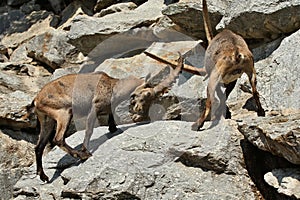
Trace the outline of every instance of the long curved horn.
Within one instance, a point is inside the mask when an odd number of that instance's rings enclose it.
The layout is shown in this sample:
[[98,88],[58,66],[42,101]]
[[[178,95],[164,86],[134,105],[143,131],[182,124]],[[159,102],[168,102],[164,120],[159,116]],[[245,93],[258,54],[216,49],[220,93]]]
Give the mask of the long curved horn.
[[160,83],[153,88],[156,95],[161,94],[167,91],[168,89],[176,79],[183,68],[184,64],[183,65],[183,60],[184,60],[180,52],[178,52],[179,56],[177,65],[175,69],[170,72],[169,76]]

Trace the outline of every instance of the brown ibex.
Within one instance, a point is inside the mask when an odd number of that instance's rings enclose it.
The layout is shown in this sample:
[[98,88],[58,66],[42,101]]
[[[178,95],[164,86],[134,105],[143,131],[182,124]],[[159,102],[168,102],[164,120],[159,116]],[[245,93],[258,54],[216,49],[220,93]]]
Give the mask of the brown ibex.
[[[204,65],[209,78],[207,89],[207,99],[205,109],[201,116],[192,126],[192,130],[200,130],[202,127],[210,111],[212,106],[215,106],[215,92],[221,91],[222,83],[225,88],[225,97],[220,99],[220,103],[216,106],[216,110],[220,109],[221,105],[225,106],[225,102],[235,85],[238,78],[244,73],[246,73],[251,84],[253,96],[257,106],[257,112],[258,116],[265,116],[265,112],[261,105],[256,87],[256,72],[254,66],[253,56],[246,43],[242,37],[229,30],[224,30],[218,34],[213,39],[208,13],[206,0],[202,0],[203,8],[203,13],[204,25],[207,39],[209,44],[205,56]],[[213,120],[221,116],[214,116],[214,113],[211,113],[211,119]],[[230,118],[229,110],[227,112],[225,117]]]
[[[177,67],[165,80],[155,86],[149,87],[149,84],[142,79],[131,76],[124,79],[119,79],[113,78],[102,72],[85,74],[74,74],[66,75],[46,84],[37,95],[30,106],[26,106],[29,113],[35,111],[40,125],[40,133],[38,142],[35,148],[37,173],[42,181],[49,182],[49,178],[44,172],[42,164],[42,157],[44,149],[48,142],[52,142],[74,157],[84,160],[92,155],[88,150],[89,143],[97,117],[101,114],[109,114],[108,123],[110,132],[115,132],[117,128],[114,120],[113,113],[117,105],[121,102],[131,97],[136,100],[131,100],[131,107],[138,112],[133,112],[133,120],[137,121],[142,118],[147,114],[147,105],[157,96],[166,91],[171,85],[178,75],[181,70],[183,65],[181,55]],[[69,124],[76,109],[79,110],[81,115],[87,115],[85,135],[81,151],[79,151],[69,146],[65,141],[65,134]],[[135,99],[142,96],[145,99]],[[56,123],[56,133],[52,132],[55,128]]]

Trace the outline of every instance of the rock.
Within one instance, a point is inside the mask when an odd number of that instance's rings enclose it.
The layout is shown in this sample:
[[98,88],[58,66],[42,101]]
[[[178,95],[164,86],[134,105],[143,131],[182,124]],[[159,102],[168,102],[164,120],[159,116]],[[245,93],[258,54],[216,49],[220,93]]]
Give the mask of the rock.
[[73,1],[61,12],[62,18],[62,19],[59,25],[59,29],[65,30],[69,30],[69,27],[71,22],[75,16],[80,15],[84,15],[84,14],[88,15],[92,15],[92,11],[87,8],[86,6],[86,2],[80,1]]
[[251,49],[251,51],[252,51],[255,63],[261,60],[265,59],[271,55],[280,45],[283,39],[283,37],[281,37],[277,39],[272,41],[273,42],[267,42],[255,48]]
[[27,2],[31,0],[7,0],[7,4],[10,6],[17,6]]
[[300,30],[284,39],[283,39],[279,47],[267,58],[254,64],[257,71],[258,76],[257,80],[258,84],[258,90],[265,108],[269,110],[294,109],[300,109],[300,104],[298,100],[300,97],[300,78],[296,72],[300,70],[300,65],[298,59],[300,56],[300,50],[296,47],[300,45]]
[[[179,79],[173,86],[170,92],[162,98],[154,102],[153,103],[153,114],[157,116],[152,119],[160,120],[163,119],[184,119],[190,121],[195,121],[202,111],[203,109],[204,102],[198,99],[204,96],[206,92],[202,92],[201,88],[205,91],[206,84],[203,81],[203,77],[195,76],[191,78],[190,74],[184,72],[179,77]],[[121,41],[126,41],[126,43],[122,43],[112,40],[116,45],[115,49],[119,51],[114,54],[119,54],[121,58],[117,59],[107,59],[101,64],[102,57],[96,57],[101,65],[97,66],[96,62],[92,65],[83,65],[81,69],[81,73],[89,71],[94,71],[95,66],[96,67],[95,71],[102,71],[115,78],[124,78],[133,75],[139,77],[146,77],[149,73],[153,76],[161,72],[168,65],[157,61],[149,57],[144,54],[140,54],[135,56],[122,58],[125,55],[130,55],[131,52],[127,52],[127,48],[132,51],[140,48],[147,47],[147,41],[143,43],[139,42],[137,47],[133,45],[137,44],[129,38],[129,39]],[[179,41],[175,42],[155,42],[145,50],[159,56],[163,57],[167,60],[175,61],[178,57],[178,52],[187,57],[185,62],[191,63],[195,66],[202,66],[204,50],[201,45],[200,41]],[[118,120],[117,120],[120,124],[131,122],[128,111],[129,101],[117,108],[118,112],[117,116]],[[169,72],[168,70],[164,75],[160,77],[155,81],[157,85]],[[104,42],[102,46],[107,48],[108,47],[112,48]],[[108,53],[105,48],[101,48],[101,51]],[[122,47],[118,48],[118,44],[122,44]],[[121,49],[125,45],[126,49]],[[158,117],[158,112],[162,113]],[[135,41],[138,38],[133,37]]]
[[25,16],[24,13],[19,10],[9,10],[2,14],[1,12],[0,17],[1,24],[0,29],[0,35],[6,32],[10,27],[13,28],[11,25],[15,21],[17,21],[21,19]]
[[97,2],[94,8],[94,11],[97,12],[101,11],[101,10],[110,6],[114,4],[115,3],[117,3],[121,0],[116,1],[118,2],[111,0],[97,0]]
[[[135,42],[130,40],[130,38],[124,38],[125,42],[121,44],[126,46],[126,49],[123,49],[123,52],[117,52],[121,58],[117,59],[107,59],[96,68],[95,71],[103,71],[113,77],[120,78],[124,78],[130,75],[133,75],[139,77],[146,77],[149,73],[153,75],[158,73],[163,68],[168,65],[158,61],[150,57],[145,54],[139,54],[135,56],[130,57],[131,52],[128,52],[128,50],[134,52],[135,49],[139,50],[140,49],[146,48],[146,51],[158,56],[162,57],[167,60],[174,61],[178,58],[178,52],[187,57],[186,62],[193,63],[194,66],[201,66],[204,54],[204,50],[201,45],[201,41],[185,41],[165,42],[161,42],[145,41],[146,44],[135,47]],[[81,71],[87,71],[84,65]],[[120,51],[120,48],[116,45],[115,49]],[[87,65],[86,68],[91,66]],[[137,40],[134,36],[132,37]],[[102,45],[105,46],[105,43]]]
[[1,44],[0,45],[0,54],[4,54],[2,55],[8,54],[8,48],[5,46]]
[[300,170],[296,168],[290,168],[286,169],[275,169],[271,171],[273,172],[268,172],[264,177],[265,181],[270,185],[278,190],[279,193],[282,193],[288,196],[293,197],[300,199]]
[[73,22],[70,27],[70,31],[68,32],[68,36],[70,39],[70,43],[77,47],[80,51],[86,55],[94,49],[98,45],[104,40],[113,35],[120,33],[125,32],[136,27],[149,26],[155,23],[162,15],[161,11],[164,6],[163,0],[150,0],[137,8],[137,9],[126,12],[117,13],[104,16],[105,17],[98,18],[80,15],[74,18]]
[[20,9],[23,13],[28,14],[32,13],[33,11],[37,11],[41,10],[41,6],[37,4],[36,5],[36,0],[32,0],[27,3],[23,4],[20,8]]
[[0,45],[0,54],[5,54],[3,55],[8,54],[8,48],[5,46],[1,44]]
[[34,156],[34,152],[33,145],[28,143],[24,141],[18,141],[11,138],[3,133],[3,131],[0,131],[0,140],[1,144],[0,149],[0,179],[1,199],[12,199],[13,186],[18,180],[22,175],[24,171],[24,167],[30,166],[33,162]]
[[[282,33],[291,33],[298,30],[300,27],[299,18],[300,16],[299,1],[289,1],[271,0],[262,2],[262,1],[242,1],[237,0],[229,2],[225,2],[221,0],[219,1],[208,2],[208,8],[210,16],[210,20],[213,28],[215,28],[219,31],[225,28],[229,29],[243,36],[243,38],[261,41],[270,41],[275,39],[281,37]],[[188,35],[198,38],[205,39],[204,28],[202,14],[202,5],[200,1],[195,1],[184,1],[174,4],[169,5],[163,12],[163,14],[171,18],[173,22],[177,24],[180,28],[176,30],[184,31]]]
[[28,54],[28,56],[45,64],[53,69],[68,67],[68,66],[73,65],[77,62],[78,52],[76,48],[72,45],[67,42],[67,37],[65,32],[56,30],[52,30],[44,33],[35,37],[28,41],[26,47]]
[[28,64],[32,62],[33,62],[33,58],[30,58],[28,55],[27,48],[27,44],[25,43],[19,46],[18,47],[18,48],[14,50],[10,56],[10,57],[9,61],[13,63],[21,63]]
[[[95,129],[91,142],[92,157],[85,162],[81,163],[67,155],[57,147],[43,158],[46,173],[51,177],[52,184],[43,184],[35,174],[35,166],[30,167],[29,171],[18,181],[14,188],[14,195],[16,199],[28,196],[38,196],[42,198],[53,196],[60,199],[76,198],[93,199],[91,198],[132,199],[229,199],[239,196],[243,199],[255,199],[251,180],[247,177],[246,172],[241,166],[241,149],[238,142],[241,137],[236,129],[231,127],[233,121],[228,121],[221,125],[210,130],[204,131],[200,134],[190,130],[191,123],[175,121],[159,121],[143,125],[134,125],[130,124],[121,126],[122,134],[117,133],[110,135],[107,131],[107,127],[100,127]],[[72,146],[77,146],[83,141],[83,134],[76,133],[66,140]],[[216,173],[220,164],[227,169],[239,169],[239,174]],[[191,167],[184,165],[198,159],[203,160],[204,166]],[[217,167],[206,168],[206,161]]]
[[125,2],[127,3],[123,3],[115,4],[107,8],[101,10],[100,13],[95,14],[94,16],[98,17],[102,17],[106,15],[114,13],[127,11],[131,10],[135,10],[133,9],[137,8],[137,5],[132,2]]
[[57,19],[52,13],[45,11],[34,11],[22,19],[17,21],[13,22],[9,30],[8,29],[8,34],[19,33],[21,33],[26,31],[33,25],[37,25],[35,24],[41,21],[49,17],[50,16],[52,17],[50,22],[49,25],[53,27],[57,24]]
[[[169,5],[169,6],[162,11],[162,13],[170,18],[175,24],[179,26],[176,30],[184,33],[192,37],[204,39],[206,39],[202,14],[202,5],[200,1],[189,1],[185,2],[181,2],[174,4]],[[216,9],[219,8],[214,6],[209,8],[210,16],[212,27],[214,27],[218,24],[222,17],[222,10],[224,9]],[[215,2],[214,0],[214,5],[219,5]]]
[[230,2],[226,10],[226,14],[222,19],[217,28],[227,28],[243,36],[244,38],[249,39],[267,40],[268,41],[273,40],[279,37],[284,33],[291,33],[298,30],[300,27],[300,2],[296,0],[295,1],[291,1],[269,0],[264,2],[255,0],[251,1],[244,0],[244,1],[235,0],[235,1]]
[[[50,72],[43,71],[43,68],[36,67],[31,65],[22,65],[10,63],[0,63],[0,96],[1,102],[0,106],[1,110],[0,115],[0,125],[14,129],[19,129],[31,127],[35,127],[36,123],[35,119],[32,119],[32,121],[27,121],[29,120],[23,118],[26,113],[24,106],[29,105],[32,101],[35,95],[45,83],[49,81]],[[36,75],[45,75],[40,77]]]
[[17,47],[26,41],[37,35],[41,34],[49,30],[49,29],[53,29],[52,27],[57,19],[54,15],[50,13],[45,11],[37,11],[39,12],[34,12],[29,15],[21,20],[16,21],[15,23],[16,25],[11,27],[6,31],[10,34],[5,35],[1,42],[4,45],[8,48],[15,48]]
[[300,164],[300,131],[299,127],[300,113],[296,112],[297,113],[287,115],[268,117],[270,118],[254,118],[244,119],[239,125],[239,129],[245,137],[249,141],[260,149],[271,152],[274,155],[280,156],[285,158],[290,162],[296,164]]
[[0,54],[0,62],[8,62],[8,59],[4,54]]

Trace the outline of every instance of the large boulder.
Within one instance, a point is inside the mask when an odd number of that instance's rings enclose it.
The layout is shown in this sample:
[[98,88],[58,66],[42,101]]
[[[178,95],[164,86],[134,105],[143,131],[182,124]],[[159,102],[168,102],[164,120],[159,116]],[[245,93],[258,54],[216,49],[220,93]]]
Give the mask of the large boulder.
[[[212,27],[219,30],[227,28],[241,35],[246,39],[262,41],[268,41],[273,40],[279,37],[284,33],[292,33],[300,28],[299,18],[300,16],[299,1],[282,1],[278,0],[260,1],[253,0],[249,1],[242,1],[236,0],[231,2],[219,0],[220,1],[208,1],[208,8]],[[174,4],[169,5],[163,12],[163,14],[169,16],[172,20],[176,24],[186,33],[194,37],[203,39],[205,38],[202,14],[202,5],[201,1],[196,1],[192,0],[190,1],[184,1]]]
[[[221,126],[199,133],[190,130],[191,123],[175,121],[160,121],[149,124],[141,125],[134,125],[130,124],[121,126],[121,130],[114,134],[107,133],[107,127],[102,127],[95,129],[91,142],[91,149],[93,156],[85,162],[81,163],[67,155],[57,147],[44,158],[45,171],[50,177],[52,184],[43,184],[36,175],[34,166],[26,173],[14,187],[14,194],[17,199],[25,199],[31,196],[42,198],[60,198],[64,199],[75,198],[93,199],[97,198],[108,199],[192,199],[230,199],[238,196],[243,199],[255,199],[252,182],[246,174],[246,170],[242,166],[242,152],[238,142],[242,138],[236,127],[236,123],[232,121],[223,122]],[[84,134],[78,132],[66,140],[70,145],[79,147]]]
[[299,101],[300,97],[300,76],[296,72],[300,70],[300,65],[298,61],[300,56],[300,52],[299,48],[297,48],[300,44],[300,30],[284,39],[283,39],[279,47],[267,58],[254,64],[257,71],[258,77],[258,90],[262,98],[263,103],[268,110],[295,109],[300,109],[300,105]]
[[15,48],[17,47],[25,41],[26,41],[34,36],[42,33],[46,31],[51,27],[55,26],[56,25],[58,20],[57,19],[54,15],[49,12],[45,11],[35,11],[27,15],[23,15],[20,19],[12,21],[10,24],[10,27],[6,30],[6,34],[2,40],[1,43],[7,47],[11,48]]
[[71,43],[78,48],[82,53],[87,54],[92,50],[100,43],[104,40],[113,35],[127,31],[136,27],[149,26],[154,23],[163,16],[161,11],[165,5],[164,4],[163,0],[150,0],[137,8],[133,10],[127,12],[123,12],[107,15],[103,17],[99,18],[92,17],[83,15],[79,15],[75,17],[68,33],[69,38]]
[[0,125],[14,129],[19,129],[31,127],[35,127],[35,120],[29,121],[23,118],[26,113],[25,106],[31,103],[35,95],[40,89],[44,85],[49,81],[50,73],[40,66],[35,66],[28,64],[6,63],[0,63],[0,69],[1,67],[0,76],[0,89],[1,87],[0,97],[1,101],[0,106],[1,110],[0,115]]
[[268,41],[273,40],[279,37],[285,33],[292,33],[300,28],[300,2],[296,0],[291,1],[287,0],[282,1],[280,0],[270,0],[266,1],[252,0],[251,1],[245,0],[235,0],[230,2],[226,10],[226,14],[225,14],[217,28],[227,28],[243,36],[244,38],[249,39],[263,40]]
[[239,129],[244,136],[252,143],[260,149],[271,152],[274,156],[275,155],[283,157],[292,163],[300,165],[300,132],[299,125],[300,113],[296,113],[292,114],[287,114],[280,116],[280,115],[268,118],[250,118],[246,120],[243,120],[239,126]]
[[52,30],[36,36],[27,42],[26,47],[28,56],[45,64],[53,69],[62,68],[74,65],[77,62],[78,54],[79,53],[75,47],[67,42],[68,41],[67,36],[65,32],[56,30]]
[[[204,40],[206,37],[205,35],[203,19],[202,14],[202,5],[200,1],[186,1],[182,2],[170,5],[162,11],[162,13],[170,18],[178,27],[174,27],[179,31],[189,35],[192,37],[196,38],[200,38]],[[217,6],[220,2],[213,1],[210,2],[215,4],[214,5],[214,6],[209,8],[210,16],[212,27],[214,27],[218,24],[222,17],[224,13],[223,14],[223,9],[221,9]]]
[[13,191],[13,185],[17,182],[24,172],[24,169],[32,164],[34,159],[34,154],[33,145],[23,140],[18,141],[4,134],[4,130],[0,130],[0,141],[2,145],[0,147],[0,179],[1,199],[11,199]]

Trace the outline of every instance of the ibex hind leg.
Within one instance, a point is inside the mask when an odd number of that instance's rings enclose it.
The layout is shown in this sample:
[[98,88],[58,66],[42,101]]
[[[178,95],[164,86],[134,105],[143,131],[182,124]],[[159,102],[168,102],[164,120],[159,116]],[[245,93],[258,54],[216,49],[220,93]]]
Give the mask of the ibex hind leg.
[[[234,88],[236,84],[237,80],[234,81],[228,84],[225,84],[226,90],[225,89],[226,96],[226,100],[228,99],[229,95],[232,91]],[[226,114],[225,118],[227,119],[231,119],[231,113],[227,105],[226,106]]]
[[72,156],[76,158],[79,158],[83,160],[86,159],[85,153],[84,153],[73,148],[68,145],[65,141],[65,137],[66,131],[71,120],[72,115],[70,115],[70,112],[71,111],[62,109],[58,113],[56,110],[56,118],[57,124],[56,133],[54,139],[54,143],[60,147],[61,149],[65,151]]
[[109,114],[108,122],[109,128],[110,133],[113,133],[117,131],[118,129],[115,122],[113,114],[111,114],[113,113]]
[[37,173],[40,177],[41,180],[45,182],[49,182],[49,178],[48,177],[44,172],[42,164],[42,158],[45,147],[51,138],[53,138],[54,132],[53,133],[55,122],[55,121],[49,117],[43,114],[38,114],[38,118],[40,125],[40,133],[38,142],[35,148],[36,161],[37,169]]

